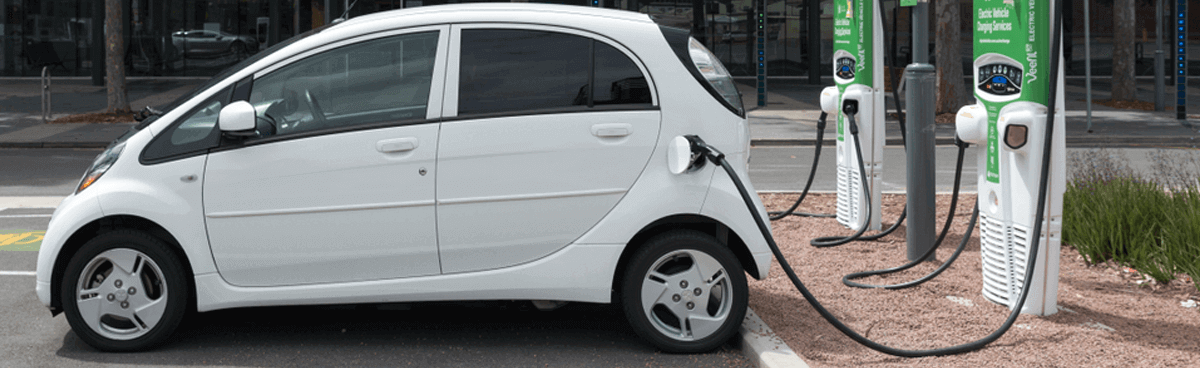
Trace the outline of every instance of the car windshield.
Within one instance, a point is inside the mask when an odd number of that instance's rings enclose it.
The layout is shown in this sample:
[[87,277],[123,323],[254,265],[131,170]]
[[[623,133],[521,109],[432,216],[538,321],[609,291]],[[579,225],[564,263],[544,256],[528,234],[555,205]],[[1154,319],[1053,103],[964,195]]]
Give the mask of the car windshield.
[[[242,69],[289,45],[322,31],[341,22],[324,25],[290,38],[268,48],[233,65],[214,76],[202,85],[185,94],[168,104],[158,109],[165,114],[204,91]],[[159,116],[151,116],[144,120],[134,128],[135,131],[143,128],[156,120]]]

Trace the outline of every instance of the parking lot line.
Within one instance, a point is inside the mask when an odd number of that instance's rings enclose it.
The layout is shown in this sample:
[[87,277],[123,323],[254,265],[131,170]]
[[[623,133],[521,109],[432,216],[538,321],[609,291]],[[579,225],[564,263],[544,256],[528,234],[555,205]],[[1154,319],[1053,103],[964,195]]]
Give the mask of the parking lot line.
[[36,271],[0,271],[0,276],[36,276]]
[[24,215],[0,215],[0,219],[9,218],[48,218],[52,216],[49,214],[26,214]]
[[54,208],[58,206],[65,197],[36,196],[28,197],[12,197],[0,196],[0,209],[7,208]]

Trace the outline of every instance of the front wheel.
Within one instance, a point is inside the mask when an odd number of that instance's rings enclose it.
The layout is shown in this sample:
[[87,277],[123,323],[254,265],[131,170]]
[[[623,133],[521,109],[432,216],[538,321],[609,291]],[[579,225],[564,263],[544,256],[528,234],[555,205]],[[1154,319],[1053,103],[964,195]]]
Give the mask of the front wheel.
[[132,351],[143,350],[162,343],[173,333],[185,314],[189,294],[182,266],[178,258],[163,241],[147,234],[129,230],[120,230],[102,234],[85,243],[68,263],[60,290],[66,318],[77,336],[89,345],[104,351]]
[[626,316],[636,333],[664,351],[675,353],[693,353],[709,351],[728,341],[736,332],[746,313],[748,298],[746,279],[741,265],[732,251],[707,234],[683,230],[665,233],[651,239],[631,258],[622,282],[621,301]]

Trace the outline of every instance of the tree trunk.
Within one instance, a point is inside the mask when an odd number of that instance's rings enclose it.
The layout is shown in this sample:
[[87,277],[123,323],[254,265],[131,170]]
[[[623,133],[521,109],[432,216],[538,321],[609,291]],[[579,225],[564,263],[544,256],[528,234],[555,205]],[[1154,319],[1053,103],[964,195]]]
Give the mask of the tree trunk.
[[936,16],[935,36],[936,78],[937,88],[935,113],[955,113],[963,104],[965,94],[961,62],[960,47],[961,32],[960,19],[960,5],[958,0],[938,0],[933,2]]
[[105,65],[106,71],[105,82],[107,89],[107,113],[125,113],[130,111],[126,86],[125,67],[125,44],[123,34],[123,11],[120,0],[105,0]]
[[1135,0],[1116,0],[1113,7],[1114,17],[1114,33],[1112,81],[1112,100],[1136,100],[1134,45],[1135,39]]

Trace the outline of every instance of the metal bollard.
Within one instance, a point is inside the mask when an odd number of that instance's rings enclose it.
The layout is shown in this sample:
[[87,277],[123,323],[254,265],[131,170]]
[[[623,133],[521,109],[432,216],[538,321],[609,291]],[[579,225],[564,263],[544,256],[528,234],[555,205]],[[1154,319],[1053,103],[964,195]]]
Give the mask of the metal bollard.
[[43,123],[47,123],[50,120],[51,112],[50,78],[48,66],[44,66],[42,72],[41,88],[42,106],[42,119]]

